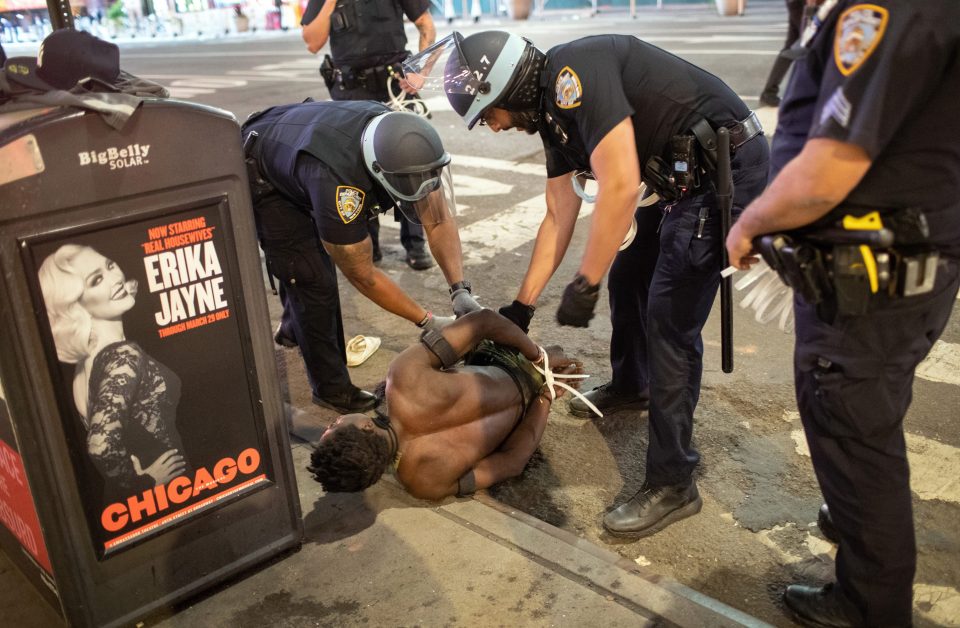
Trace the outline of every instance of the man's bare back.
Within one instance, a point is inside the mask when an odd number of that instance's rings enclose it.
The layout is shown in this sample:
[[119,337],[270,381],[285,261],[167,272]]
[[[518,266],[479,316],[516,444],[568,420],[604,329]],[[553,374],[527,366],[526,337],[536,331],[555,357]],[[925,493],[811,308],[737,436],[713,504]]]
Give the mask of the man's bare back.
[[[519,474],[540,442],[551,403],[551,394],[530,364],[541,359],[540,348],[510,321],[488,309],[466,315],[442,330],[442,339],[435,336],[406,349],[390,363],[385,391],[388,422],[359,415],[342,416],[323,436],[312,457],[314,474],[321,483],[341,487],[325,468],[338,466],[323,458],[335,456],[337,432],[351,424],[360,430],[377,450],[380,439],[390,445],[386,461],[381,454],[366,464],[374,465],[395,462],[398,480],[414,496],[433,500],[482,488]],[[559,373],[580,373],[580,363],[566,358],[558,348],[550,348],[547,359],[552,371]],[[479,364],[455,364],[469,351]]]

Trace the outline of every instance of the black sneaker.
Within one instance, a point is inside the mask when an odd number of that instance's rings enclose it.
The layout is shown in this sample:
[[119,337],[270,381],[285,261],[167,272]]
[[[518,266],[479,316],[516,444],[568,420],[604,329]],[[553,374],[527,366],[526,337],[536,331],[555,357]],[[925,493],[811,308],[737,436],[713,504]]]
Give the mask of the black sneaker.
[[682,483],[663,487],[650,487],[646,485],[629,500],[604,516],[603,525],[607,532],[615,536],[637,538],[649,536],[680,520],[698,513],[702,507],[702,499],[699,495],[695,481],[692,478]]
[[[622,393],[612,388],[612,381],[593,389],[583,394],[586,398],[605,414],[612,411],[622,409],[633,409],[642,410],[649,407],[649,393],[647,389],[637,393]],[[574,397],[568,401],[569,412],[574,416],[584,418],[595,417],[594,413],[580,398]]]
[[414,270],[423,270],[431,268],[435,263],[431,255],[427,251],[422,248],[407,250],[405,262]]
[[292,337],[286,334],[284,331],[281,322],[277,328],[274,335],[274,340],[276,344],[288,348],[293,348],[298,346],[296,340]]
[[343,414],[356,413],[361,413],[373,409],[377,404],[377,400],[376,396],[369,392],[353,386],[345,392],[325,396],[322,398],[315,394],[312,397],[313,403],[319,406],[335,410]]

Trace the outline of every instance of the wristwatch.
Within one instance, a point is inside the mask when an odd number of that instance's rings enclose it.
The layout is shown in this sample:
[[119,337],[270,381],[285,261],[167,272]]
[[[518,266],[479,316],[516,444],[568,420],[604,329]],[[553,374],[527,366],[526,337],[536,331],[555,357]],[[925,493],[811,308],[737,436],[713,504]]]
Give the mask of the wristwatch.
[[462,289],[466,289],[468,293],[472,293],[472,287],[470,281],[463,280],[450,285],[449,292],[451,295],[458,290]]

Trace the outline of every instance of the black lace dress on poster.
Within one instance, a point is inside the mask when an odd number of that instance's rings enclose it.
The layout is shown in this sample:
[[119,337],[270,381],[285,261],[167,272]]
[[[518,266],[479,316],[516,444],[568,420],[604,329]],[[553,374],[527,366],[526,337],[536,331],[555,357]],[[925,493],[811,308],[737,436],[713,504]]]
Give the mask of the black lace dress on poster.
[[150,356],[135,342],[121,341],[105,346],[94,359],[89,380],[89,410],[87,424],[87,449],[92,461],[104,479],[104,503],[126,498],[153,487],[156,483],[149,475],[137,473],[132,459],[135,455],[144,470],[168,450],[175,449],[183,457],[184,450],[175,422],[181,387],[180,379],[174,372]]

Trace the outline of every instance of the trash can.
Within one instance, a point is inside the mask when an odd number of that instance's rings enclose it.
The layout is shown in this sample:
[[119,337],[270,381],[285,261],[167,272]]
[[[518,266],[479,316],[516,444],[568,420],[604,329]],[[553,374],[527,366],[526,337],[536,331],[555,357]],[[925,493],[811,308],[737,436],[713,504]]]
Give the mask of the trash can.
[[229,112],[173,100],[150,99],[117,131],[96,113],[63,106],[0,114],[0,347],[0,537],[11,558],[72,626],[124,626],[302,544],[303,528],[271,336],[238,125]]

